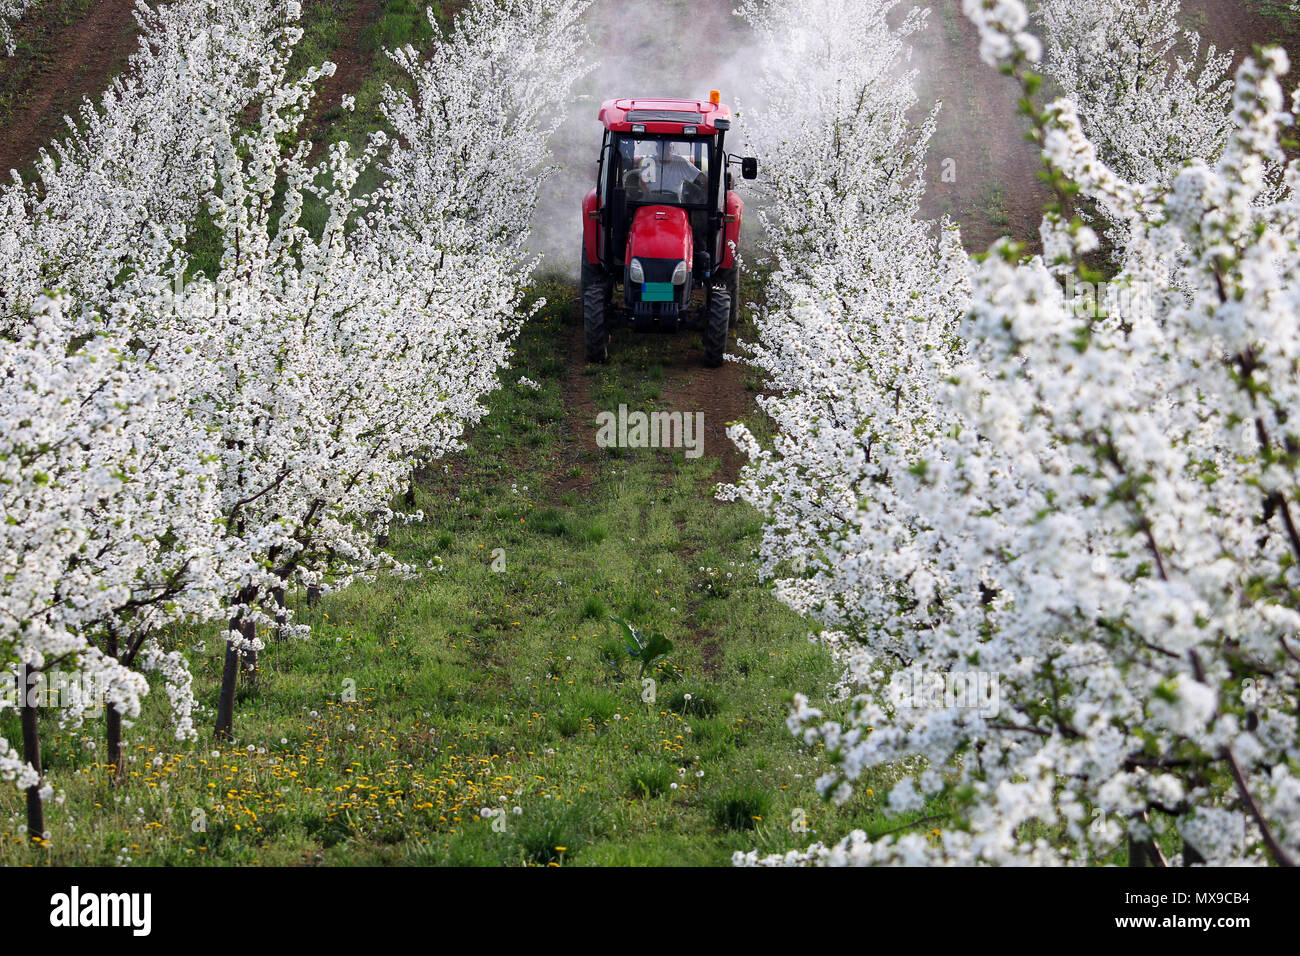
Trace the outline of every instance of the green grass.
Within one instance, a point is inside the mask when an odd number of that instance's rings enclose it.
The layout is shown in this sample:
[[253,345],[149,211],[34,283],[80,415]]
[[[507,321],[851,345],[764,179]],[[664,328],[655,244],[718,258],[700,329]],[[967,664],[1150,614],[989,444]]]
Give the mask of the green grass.
[[996,228],[1005,228],[1009,223],[1006,206],[1005,191],[1002,185],[998,183],[992,183],[985,186],[983,190],[983,202],[985,219]]
[[1300,14],[1293,7],[1291,0],[1248,0],[1249,6],[1254,8],[1258,13],[1273,20],[1283,31],[1293,31],[1300,27]]
[[[0,787],[0,863],[107,864],[124,857],[140,864],[725,864],[734,850],[784,851],[861,826],[883,828],[873,791],[838,809],[823,803],[812,784],[824,767],[823,755],[798,743],[784,726],[788,696],[798,690],[820,701],[835,672],[832,663],[806,636],[809,626],[775,601],[750,564],[762,524],[747,506],[713,501],[718,463],[710,454],[695,460],[647,448],[612,458],[582,449],[575,432],[587,426],[565,403],[562,355],[572,341],[572,287],[551,284],[539,290],[553,301],[524,330],[508,383],[525,374],[542,384],[541,392],[507,383],[459,456],[432,471],[416,490],[426,520],[393,531],[392,550],[417,572],[359,584],[299,611],[315,628],[306,641],[268,644],[257,685],[240,687],[233,744],[213,742],[210,711],[197,716],[199,742],[177,743],[165,728],[163,691],[156,688],[129,736],[129,780],[113,787],[102,765],[102,725],[60,731],[52,714],[42,728],[48,772],[65,799],[47,810],[52,845],[43,851],[23,845],[19,794]],[[590,374],[597,408],[616,393],[635,407],[648,408],[656,378],[639,374],[666,347],[663,338],[624,339],[613,363]],[[607,664],[600,648],[618,637],[610,614],[666,636],[675,646],[648,702],[638,666]],[[214,705],[223,649],[215,627],[187,633],[200,702]],[[560,487],[575,468],[586,477],[577,491]],[[0,720],[0,736],[18,737],[10,713]],[[504,550],[505,571],[490,569],[495,549]],[[801,810],[810,832],[790,829]]]

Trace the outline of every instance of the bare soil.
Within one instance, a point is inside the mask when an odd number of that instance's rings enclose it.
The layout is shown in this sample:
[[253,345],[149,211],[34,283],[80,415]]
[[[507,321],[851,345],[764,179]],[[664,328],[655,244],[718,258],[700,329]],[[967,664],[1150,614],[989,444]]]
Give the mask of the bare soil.
[[[0,118],[0,170],[20,169],[35,160],[41,147],[60,137],[66,127],[62,118],[75,111],[84,98],[99,96],[136,48],[137,25],[133,15],[135,0],[93,0],[86,10],[65,23],[59,16],[57,4],[37,8],[19,21],[16,34],[27,49],[45,51],[8,66],[0,59],[0,94],[13,105]],[[25,56],[21,48],[16,57]]]
[[342,30],[337,48],[331,52],[330,59],[336,66],[335,74],[319,83],[313,102],[312,111],[307,121],[307,131],[313,135],[313,155],[317,154],[328,138],[330,119],[339,115],[341,98],[345,95],[355,95],[373,65],[373,56],[361,50],[360,38],[364,30],[379,17],[382,6],[381,0],[357,0]]
[[926,29],[915,38],[913,67],[919,71],[920,102],[916,117],[919,122],[937,100],[943,104],[927,161],[926,191],[921,210],[928,219],[947,215],[961,225],[963,243],[969,252],[984,252],[995,239],[1005,235],[1026,242],[1032,251],[1039,249],[1038,230],[1048,191],[1036,174],[1040,167],[1035,146],[1026,140],[1027,122],[1018,112],[1019,89],[1015,82],[980,60],[978,33],[961,11],[958,0],[934,0]]
[[1296,47],[1294,35],[1284,29],[1280,21],[1262,15],[1256,3],[1251,0],[1182,0],[1183,18],[1187,26],[1200,32],[1204,38],[1203,46],[1211,42],[1221,51],[1232,50],[1234,54],[1234,69],[1257,46],[1280,42],[1293,54]]

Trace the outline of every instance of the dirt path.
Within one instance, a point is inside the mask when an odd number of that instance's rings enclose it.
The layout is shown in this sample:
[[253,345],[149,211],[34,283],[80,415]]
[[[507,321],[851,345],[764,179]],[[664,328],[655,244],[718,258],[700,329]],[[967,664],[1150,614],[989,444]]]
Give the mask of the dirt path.
[[1017,84],[980,60],[978,34],[955,0],[934,0],[927,28],[914,41],[920,103],[917,117],[920,121],[937,100],[943,104],[927,161],[927,188],[921,211],[927,219],[948,215],[961,225],[963,242],[969,252],[982,252],[999,236],[1009,235],[1038,249],[1038,228],[1047,191],[1036,175],[1040,167],[1034,146],[1024,140],[1025,122],[1016,110],[1019,94]]
[[317,155],[329,138],[331,120],[341,114],[340,100],[345,95],[355,95],[373,66],[373,57],[361,51],[360,39],[363,31],[379,17],[383,4],[380,0],[357,0],[340,34],[338,45],[330,54],[330,59],[336,66],[336,72],[319,84],[306,127],[313,136],[313,156]]
[[[751,417],[756,411],[754,394],[746,389],[744,380],[745,366],[730,361],[715,370],[701,366],[701,349],[699,333],[681,333],[663,341],[662,365],[667,373],[661,399],[668,409],[685,413],[702,412],[704,425],[703,454],[719,460],[719,470],[714,476],[718,482],[734,483],[746,460],[726,434],[727,425]],[[712,627],[700,626],[691,631],[690,638],[700,651],[702,673],[715,680],[721,667],[723,652],[718,633]],[[698,550],[692,547],[684,549],[683,560],[689,568],[696,564]],[[753,336],[753,329],[743,327],[739,330],[742,336]],[[727,351],[736,351],[735,329]],[[737,506],[718,503],[719,508]]]
[[1221,51],[1232,49],[1234,69],[1255,46],[1282,41],[1294,58],[1297,47],[1294,35],[1289,36],[1281,21],[1262,15],[1249,0],[1182,0],[1183,18],[1189,27],[1202,33],[1204,46],[1211,42]]
[[[720,467],[717,480],[730,483],[735,481],[745,461],[725,432],[728,425],[751,416],[755,408],[754,395],[746,389],[744,381],[745,366],[727,361],[720,369],[705,368],[701,362],[702,351],[699,333],[688,332],[666,338],[663,342],[662,363],[667,376],[661,399],[668,409],[685,413],[704,413],[703,455],[719,459]],[[735,329],[727,350],[736,351]],[[753,337],[753,329],[741,328],[741,335]]]
[[118,73],[136,47],[137,25],[133,15],[135,0],[94,0],[86,11],[67,24],[55,23],[52,12],[30,14],[31,22],[19,22],[25,36],[50,52],[27,75],[25,89],[11,90],[16,105],[11,114],[0,117],[3,138],[0,142],[0,171],[24,167],[36,158],[40,148],[64,133],[63,117],[74,111],[86,96],[93,98],[106,88],[111,77]]
[[[558,478],[552,491],[552,503],[558,503],[563,495],[572,492],[583,494],[590,492],[595,485],[594,462],[599,461],[601,452],[596,443],[596,416],[600,410],[594,400],[591,377],[587,372],[583,326],[580,321],[571,324],[566,345],[564,379],[562,387],[566,438]],[[577,300],[578,288],[574,286],[572,296]]]
[[[719,370],[702,367],[699,333],[685,332],[656,338],[657,360],[665,372],[660,400],[662,407],[682,414],[704,413],[703,454],[720,460],[719,481],[734,482],[745,461],[726,434],[727,425],[751,415],[755,398],[745,387],[743,366],[729,361]],[[556,484],[555,498],[567,492],[588,490],[595,484],[590,462],[603,460],[603,452],[596,444],[596,415],[602,410],[593,397],[592,378],[587,369],[582,326],[575,322],[569,330],[563,391],[568,440],[561,468],[566,472],[577,466],[584,473],[565,477]],[[615,354],[636,337],[638,333],[620,329],[611,340],[611,352]],[[735,349],[734,330],[730,348]]]
[[[755,410],[754,395],[745,386],[745,368],[731,361],[716,369],[703,367],[699,332],[685,332],[662,336],[619,329],[610,339],[611,364],[601,368],[618,377],[644,376],[645,345],[653,354],[653,363],[662,373],[654,401],[631,406],[640,411],[660,410],[687,415],[703,413],[702,456],[719,461],[709,482],[735,482],[745,461],[726,434],[727,424],[751,417]],[[587,499],[596,492],[607,469],[629,467],[627,459],[612,458],[596,444],[597,414],[616,409],[602,405],[595,395],[595,377],[585,358],[583,326],[574,320],[567,331],[562,389],[565,440],[548,496],[554,506],[571,493]],[[687,639],[700,650],[702,673],[712,679],[719,671],[722,655],[717,635],[708,626],[688,631]],[[653,469],[653,480],[666,485],[681,480],[674,469],[647,457],[639,467]],[[687,566],[693,566],[696,552],[688,548],[682,552]],[[694,485],[699,478],[692,476],[685,479]],[[752,334],[752,329],[741,328],[742,335]],[[679,520],[679,531],[687,531]],[[729,348],[735,349],[734,337]]]

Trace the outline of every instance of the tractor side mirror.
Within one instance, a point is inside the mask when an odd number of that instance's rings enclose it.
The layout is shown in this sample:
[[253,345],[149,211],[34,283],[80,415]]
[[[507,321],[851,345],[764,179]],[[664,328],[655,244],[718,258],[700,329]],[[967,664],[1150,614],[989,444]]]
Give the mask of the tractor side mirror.
[[751,157],[747,157],[742,160],[742,175],[745,180],[753,180],[757,178],[758,174],[758,162],[757,158]]

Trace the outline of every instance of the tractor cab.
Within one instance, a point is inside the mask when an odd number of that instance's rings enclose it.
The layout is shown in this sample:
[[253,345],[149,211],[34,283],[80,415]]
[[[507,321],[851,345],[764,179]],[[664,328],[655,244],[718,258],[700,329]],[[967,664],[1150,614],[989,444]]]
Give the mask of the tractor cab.
[[725,151],[725,137],[731,125],[731,113],[715,91],[709,101],[620,99],[606,102],[598,115],[605,126],[596,185],[584,198],[583,293],[588,359],[602,362],[607,356],[608,331],[615,324],[627,324],[639,331],[703,330],[708,364],[719,364],[738,303],[737,245],[743,205],[733,188],[736,181],[728,166],[739,161],[745,179],[757,176],[757,160],[731,158]]

